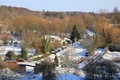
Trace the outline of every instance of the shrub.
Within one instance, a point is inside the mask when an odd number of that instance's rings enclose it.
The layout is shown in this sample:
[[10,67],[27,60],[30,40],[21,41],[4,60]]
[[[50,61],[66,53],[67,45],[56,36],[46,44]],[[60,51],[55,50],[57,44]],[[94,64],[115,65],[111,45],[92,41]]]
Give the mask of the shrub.
[[16,60],[17,57],[16,56],[13,51],[8,51],[6,55],[6,59],[9,60]]
[[109,50],[112,51],[118,51],[119,53],[120,49],[120,44],[110,44],[109,46]]
[[0,69],[3,69],[5,66],[4,62],[2,60],[0,56]]
[[48,51],[49,53],[50,47],[50,40],[48,39],[43,38],[42,40],[42,44],[41,48],[43,53],[46,54]]
[[28,53],[27,53],[26,49],[22,47],[21,50],[21,57],[26,60],[27,60]]
[[35,55],[40,55],[42,51],[41,50],[40,48],[36,48]]
[[20,62],[24,62],[26,61],[22,58],[18,58],[17,61]]
[[47,61],[41,61],[41,63],[39,65],[38,63],[35,69],[37,69],[37,71],[41,72],[43,76],[43,80],[54,80],[52,79],[56,76],[54,72],[55,68],[55,63],[51,62],[51,60]]
[[[116,63],[113,62],[108,60],[100,60],[102,61],[98,60],[100,61],[94,62],[95,63],[89,62],[88,65],[87,63],[83,69],[85,73],[85,79],[88,80],[113,80],[114,77],[119,70],[119,68],[116,64]],[[117,75],[116,77],[118,77]]]

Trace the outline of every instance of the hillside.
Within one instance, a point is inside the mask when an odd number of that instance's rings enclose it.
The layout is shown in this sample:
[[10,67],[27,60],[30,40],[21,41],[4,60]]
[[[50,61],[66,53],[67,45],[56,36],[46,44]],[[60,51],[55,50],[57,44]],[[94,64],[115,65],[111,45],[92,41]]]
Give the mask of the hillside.
[[3,6],[0,6],[0,20],[14,19],[15,18],[21,16],[41,16],[41,12],[36,11],[32,11],[28,9],[19,7]]
[[[61,19],[65,17],[67,15],[74,16],[80,14],[81,14],[81,15],[85,13],[86,12],[75,12],[71,11],[67,12],[58,12],[44,11],[45,10],[41,11],[33,11],[26,8],[18,7],[4,6],[0,6],[0,21],[2,21],[6,22],[8,20],[12,20],[16,18],[16,17],[23,16],[31,16],[44,17],[44,18],[47,17],[54,17],[61,18]],[[95,15],[95,13],[91,13],[89,14]]]

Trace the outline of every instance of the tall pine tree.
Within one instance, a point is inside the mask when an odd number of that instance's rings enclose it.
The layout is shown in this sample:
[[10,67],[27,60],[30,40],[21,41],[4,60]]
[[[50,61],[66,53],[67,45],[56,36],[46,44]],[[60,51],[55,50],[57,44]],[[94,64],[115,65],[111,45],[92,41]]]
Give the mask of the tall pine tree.
[[76,41],[78,41],[80,38],[80,34],[78,30],[76,25],[75,24],[72,30],[70,39],[71,39],[73,43]]

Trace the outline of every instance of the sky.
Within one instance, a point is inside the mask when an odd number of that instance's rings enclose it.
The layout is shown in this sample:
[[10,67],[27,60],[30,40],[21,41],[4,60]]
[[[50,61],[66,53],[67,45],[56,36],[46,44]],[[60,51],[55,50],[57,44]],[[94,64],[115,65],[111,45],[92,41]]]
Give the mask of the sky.
[[113,11],[113,10],[116,6],[120,11],[120,0],[0,0],[0,5],[12,6],[21,7],[27,8],[31,10],[38,11],[42,11],[44,8],[44,11],[75,11],[90,12],[99,12],[101,10],[107,10],[109,12]]

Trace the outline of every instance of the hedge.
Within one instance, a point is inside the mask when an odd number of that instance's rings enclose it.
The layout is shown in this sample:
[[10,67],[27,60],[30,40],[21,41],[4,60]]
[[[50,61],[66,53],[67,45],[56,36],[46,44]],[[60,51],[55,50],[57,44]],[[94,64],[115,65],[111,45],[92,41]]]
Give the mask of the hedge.
[[109,50],[112,51],[116,51],[120,52],[120,44],[110,44],[109,46]]

